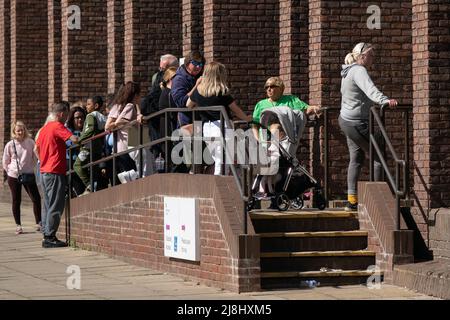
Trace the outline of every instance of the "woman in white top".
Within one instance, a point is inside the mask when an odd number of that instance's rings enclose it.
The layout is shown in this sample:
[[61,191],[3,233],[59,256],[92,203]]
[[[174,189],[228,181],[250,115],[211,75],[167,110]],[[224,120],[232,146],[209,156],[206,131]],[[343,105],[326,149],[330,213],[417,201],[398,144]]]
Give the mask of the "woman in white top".
[[[19,174],[30,174],[34,176],[34,170],[37,162],[37,158],[34,152],[34,148],[35,144],[28,131],[25,125],[22,121],[14,121],[11,127],[11,134],[12,140],[7,143],[4,149],[2,164],[3,168],[7,173],[7,179],[9,187],[11,191],[12,199],[12,210],[16,225],[16,234],[22,234],[23,230],[21,224],[21,214],[20,210],[22,185],[18,180]],[[41,198],[35,180],[22,184],[33,202],[33,210],[35,218],[37,232],[41,230]]]

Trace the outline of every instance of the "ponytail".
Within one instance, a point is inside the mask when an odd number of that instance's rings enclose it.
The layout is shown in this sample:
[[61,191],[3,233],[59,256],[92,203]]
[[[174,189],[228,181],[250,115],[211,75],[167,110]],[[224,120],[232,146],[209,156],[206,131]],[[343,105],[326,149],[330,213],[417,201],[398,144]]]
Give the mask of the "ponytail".
[[353,53],[348,53],[345,58],[345,63],[346,65],[350,65],[356,62],[356,61],[355,57]]
[[344,61],[346,65],[349,65],[355,63],[360,55],[365,53],[372,48],[372,45],[369,43],[359,42],[361,43],[356,44],[352,51],[352,52],[347,54]]

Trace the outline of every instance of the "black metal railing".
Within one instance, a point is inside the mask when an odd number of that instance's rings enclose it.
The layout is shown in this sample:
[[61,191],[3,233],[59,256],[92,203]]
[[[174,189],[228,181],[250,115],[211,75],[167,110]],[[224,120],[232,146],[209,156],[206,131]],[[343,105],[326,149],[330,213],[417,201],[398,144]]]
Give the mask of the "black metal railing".
[[[112,161],[112,186],[116,186],[116,178],[117,174],[116,161],[117,157],[137,151],[139,155],[139,178],[143,176],[143,149],[149,149],[154,146],[164,144],[165,158],[166,158],[164,172],[166,173],[170,171],[169,160],[169,153],[170,151],[169,144],[173,142],[172,133],[169,129],[170,123],[170,114],[177,114],[180,112],[192,114],[192,119],[196,119],[200,112],[213,111],[220,112],[221,140],[224,158],[222,164],[222,173],[225,173],[226,166],[229,168],[237,187],[243,203],[243,233],[247,234],[248,230],[247,221],[249,190],[246,186],[250,184],[251,166],[242,164],[239,165],[241,172],[239,176],[237,166],[233,160],[235,156],[230,154],[226,144],[226,128],[233,128],[233,124],[230,120],[225,108],[222,106],[213,106],[189,109],[187,108],[168,108],[154,113],[143,118],[145,124],[140,124],[135,120],[128,123],[124,126],[115,129],[108,132],[104,132],[85,140],[78,144],[68,148],[69,156],[69,166],[70,170],[67,171],[68,179],[68,202],[66,212],[66,235],[67,241],[70,241],[70,201],[72,190],[72,174],[76,174],[72,167],[72,155],[75,149],[83,147],[88,148],[90,152],[90,162],[81,167],[90,171],[90,185],[94,193],[94,167],[100,164],[108,161]],[[117,152],[117,131],[127,129],[134,126],[138,126],[138,145],[121,152]],[[113,150],[112,154],[97,160],[93,161],[93,141],[99,139],[103,139],[112,132],[114,139]],[[153,119],[160,119],[162,116],[164,123],[162,137],[155,140],[143,143],[143,128]],[[193,172],[195,173],[196,160],[198,157],[196,148],[192,148],[192,164]],[[194,127],[194,137],[187,137],[181,136],[181,144],[185,138],[190,139],[202,139],[202,137],[196,135],[197,132]],[[199,151],[203,154],[203,150]]]
[[[401,208],[401,199],[409,199],[409,112],[411,109],[411,105],[405,105],[399,106],[394,109],[403,113],[404,133],[404,160],[399,158],[390,140],[385,128],[385,105],[381,106],[374,106],[370,109],[369,124],[369,141],[370,147],[369,151],[370,165],[370,182],[375,180],[374,164],[375,162],[375,152],[384,170],[388,182],[396,200],[395,213],[395,222],[397,231],[401,229],[400,221]],[[395,179],[388,166],[385,146],[387,148],[392,159],[395,165]],[[377,124],[380,135],[375,133],[375,123]],[[402,180],[400,177],[402,174]]]

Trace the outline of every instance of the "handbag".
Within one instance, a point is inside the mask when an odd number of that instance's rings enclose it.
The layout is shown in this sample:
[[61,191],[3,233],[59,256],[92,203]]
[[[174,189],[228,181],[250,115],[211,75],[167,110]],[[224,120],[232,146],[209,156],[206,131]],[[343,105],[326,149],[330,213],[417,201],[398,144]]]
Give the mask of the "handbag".
[[13,141],[14,151],[16,156],[16,160],[18,172],[18,177],[17,179],[20,184],[25,185],[31,184],[35,183],[35,177],[34,173],[22,173],[21,174],[18,160],[18,156],[15,143],[13,139]]

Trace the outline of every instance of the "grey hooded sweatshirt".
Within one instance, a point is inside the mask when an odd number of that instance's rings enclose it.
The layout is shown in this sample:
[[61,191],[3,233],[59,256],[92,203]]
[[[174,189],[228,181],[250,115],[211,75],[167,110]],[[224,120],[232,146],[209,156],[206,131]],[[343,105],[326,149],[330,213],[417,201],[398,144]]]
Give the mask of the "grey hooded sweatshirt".
[[342,97],[340,115],[343,120],[357,123],[368,122],[370,107],[376,104],[383,104],[389,100],[383,93],[379,91],[372,81],[365,67],[356,63],[349,65],[342,65],[342,69],[341,74],[342,78],[341,85],[341,91]]

